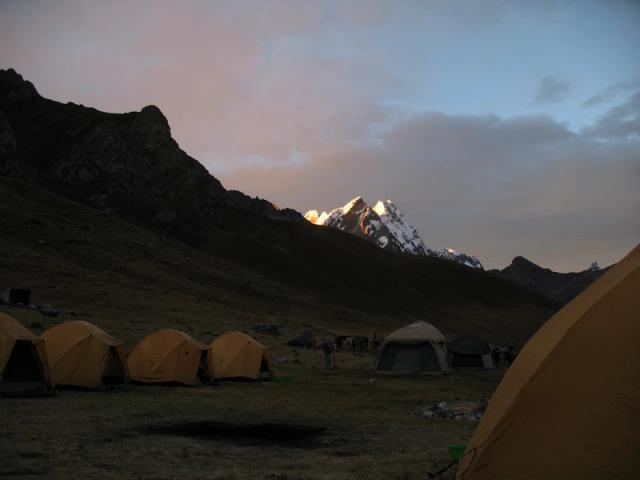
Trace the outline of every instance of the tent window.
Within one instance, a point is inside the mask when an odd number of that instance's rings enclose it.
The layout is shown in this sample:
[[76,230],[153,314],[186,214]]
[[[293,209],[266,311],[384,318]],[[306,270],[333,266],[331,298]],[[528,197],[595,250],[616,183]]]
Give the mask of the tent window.
[[11,355],[4,371],[3,378],[3,382],[40,382],[44,383],[43,372],[37,354],[35,347],[31,342],[23,340],[16,341]]
[[125,374],[123,366],[115,347],[110,347],[109,352],[109,357],[104,372],[102,382],[106,385],[121,384],[125,382]]

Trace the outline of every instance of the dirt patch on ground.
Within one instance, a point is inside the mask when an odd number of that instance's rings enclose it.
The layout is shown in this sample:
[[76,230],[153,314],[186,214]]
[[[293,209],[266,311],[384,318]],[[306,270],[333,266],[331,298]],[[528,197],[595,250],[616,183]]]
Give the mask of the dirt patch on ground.
[[156,435],[166,435],[188,437],[206,440],[220,441],[239,446],[265,446],[272,445],[306,449],[323,447],[322,435],[326,432],[326,428],[291,424],[272,423],[256,424],[238,424],[208,421],[161,425],[150,425],[140,428],[141,433]]

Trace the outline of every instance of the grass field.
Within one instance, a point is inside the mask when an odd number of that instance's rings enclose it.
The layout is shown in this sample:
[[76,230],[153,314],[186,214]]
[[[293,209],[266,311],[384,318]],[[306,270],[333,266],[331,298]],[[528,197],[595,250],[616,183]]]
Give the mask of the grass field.
[[443,401],[476,400],[489,397],[500,378],[499,372],[475,372],[413,378],[373,377],[372,372],[373,355],[337,354],[338,371],[330,374],[322,370],[322,353],[283,346],[272,340],[277,365],[276,379],[267,383],[231,382],[197,388],[153,386],[131,386],[108,392],[62,391],[52,397],[25,399],[2,399],[0,422],[0,476],[24,478],[255,479],[384,479],[427,478],[427,471],[435,471],[449,463],[446,445],[468,441],[476,423],[423,418],[419,410]]

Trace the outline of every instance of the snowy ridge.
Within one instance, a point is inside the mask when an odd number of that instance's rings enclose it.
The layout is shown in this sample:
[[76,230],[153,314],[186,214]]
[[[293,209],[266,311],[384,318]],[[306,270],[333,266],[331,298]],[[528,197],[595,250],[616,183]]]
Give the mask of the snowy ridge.
[[471,268],[484,269],[478,258],[447,248],[433,249],[426,246],[416,229],[406,221],[404,216],[391,200],[378,201],[372,209],[359,195],[343,206],[334,209],[329,212],[324,211],[319,214],[317,210],[309,210],[304,216],[310,223],[339,229],[366,239],[384,249],[404,253],[442,258],[460,263]]
[[471,256],[457,251],[449,248],[444,248],[436,250],[429,249],[429,253],[426,255],[452,260],[472,268],[484,269],[480,261],[475,256]]

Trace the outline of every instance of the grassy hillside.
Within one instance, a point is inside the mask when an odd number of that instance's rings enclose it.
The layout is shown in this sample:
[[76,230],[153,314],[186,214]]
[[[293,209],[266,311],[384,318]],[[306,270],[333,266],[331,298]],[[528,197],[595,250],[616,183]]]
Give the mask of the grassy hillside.
[[212,335],[231,329],[248,329],[256,322],[276,322],[285,326],[285,336],[293,336],[301,327],[312,326],[319,332],[350,332],[368,334],[392,330],[418,318],[434,323],[450,336],[473,332],[496,342],[523,343],[552,312],[552,305],[529,291],[492,276],[445,261],[392,254],[380,250],[355,237],[325,228],[259,219],[265,226],[259,228],[250,221],[205,232],[199,250],[161,233],[138,227],[109,214],[77,204],[28,183],[0,177],[0,224],[0,288],[23,286],[33,289],[35,303],[48,303],[64,312],[57,318],[44,317],[35,312],[11,309],[12,314],[28,322],[39,322],[45,326],[74,317],[66,312],[73,311],[81,317],[98,324],[129,343],[158,328],[170,326],[184,329],[205,341]]

